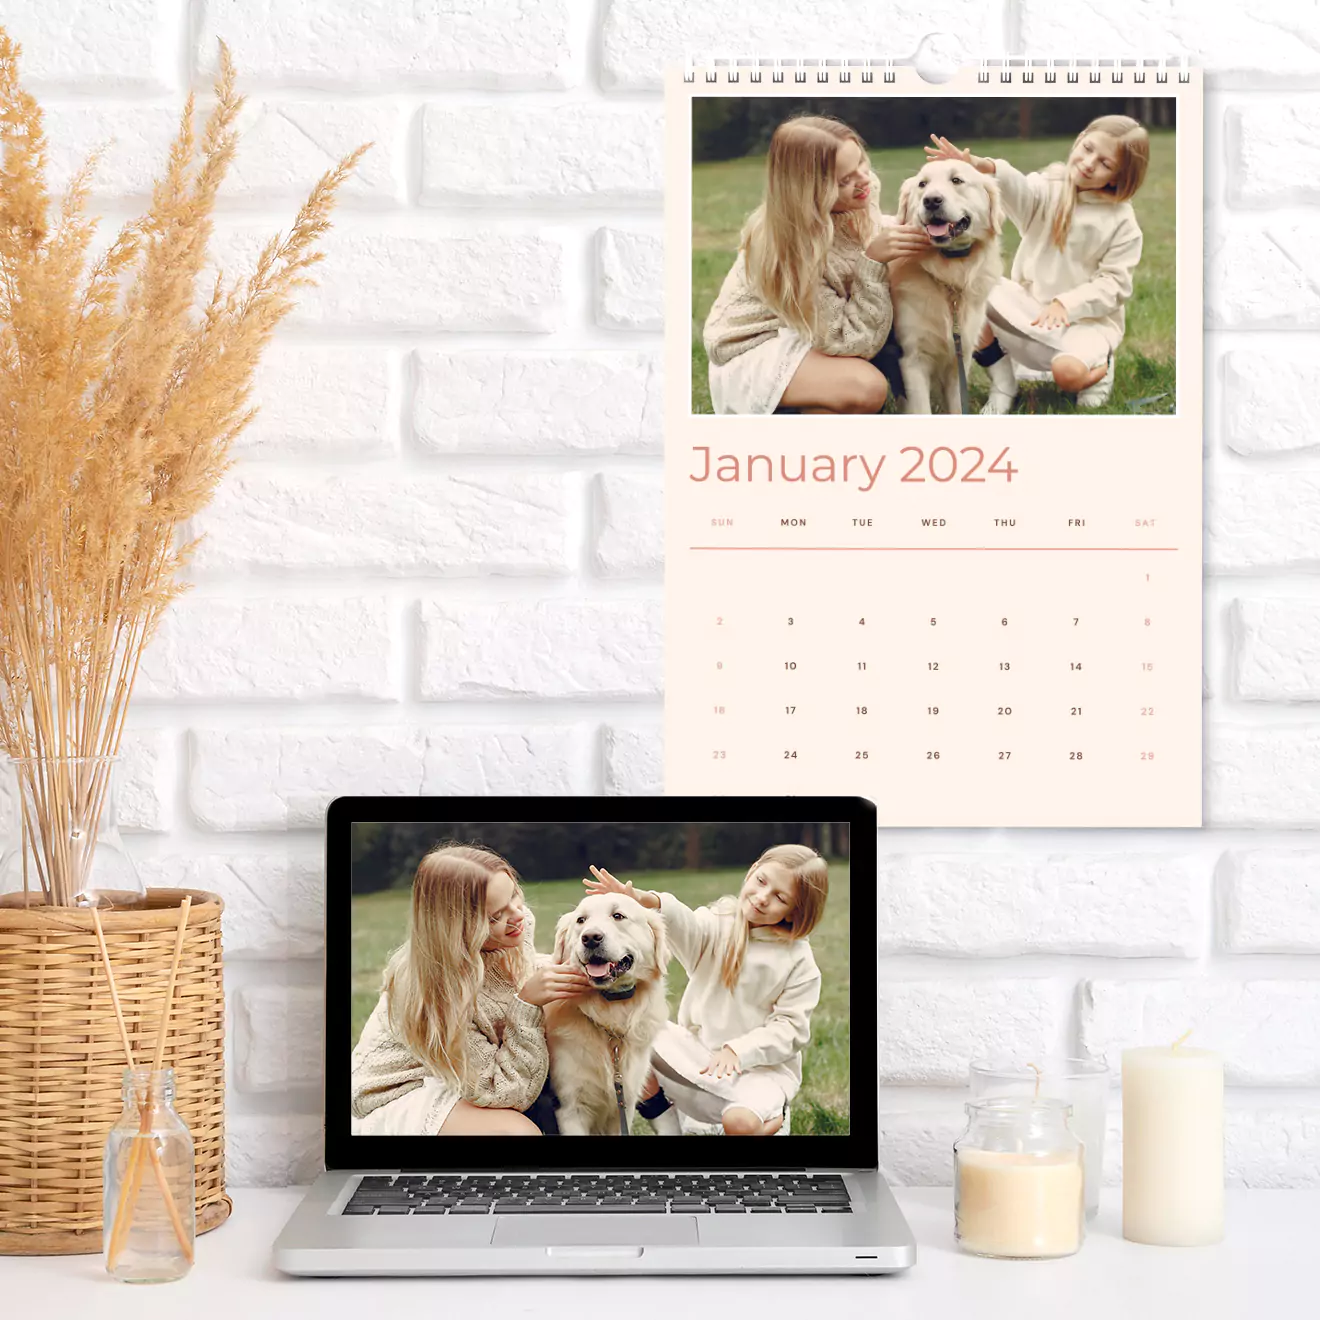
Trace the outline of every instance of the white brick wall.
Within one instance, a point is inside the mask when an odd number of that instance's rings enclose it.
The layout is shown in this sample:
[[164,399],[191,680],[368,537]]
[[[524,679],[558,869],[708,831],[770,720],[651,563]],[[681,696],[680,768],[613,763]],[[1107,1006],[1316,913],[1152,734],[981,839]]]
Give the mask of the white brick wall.
[[[966,1056],[987,1045],[1032,1051],[1172,1038],[1188,1026],[1229,1053],[1228,1176],[1250,1185],[1320,1185],[1320,710],[1320,444],[1312,338],[1320,320],[1320,193],[1312,166],[1320,120],[1320,71],[1320,19],[1312,6],[1256,15],[1184,0],[1156,6],[1123,0],[1087,10],[1082,52],[1074,11],[1045,0],[860,6],[850,0],[495,0],[254,5],[244,0],[114,0],[79,7],[75,41],[62,5],[11,0],[3,21],[24,47],[24,74],[47,108],[53,180],[110,137],[96,205],[117,216],[145,197],[189,85],[205,91],[218,36],[230,43],[250,104],[217,231],[216,258],[229,267],[290,217],[314,177],[353,143],[376,142],[345,191],[320,277],[269,355],[257,385],[262,412],[238,446],[239,464],[198,526],[197,589],[177,604],[144,669],[126,746],[122,814],[148,883],[200,886],[223,894],[230,1029],[229,1159],[235,1185],[307,1179],[318,1163],[321,881],[317,826],[337,792],[657,792],[661,786],[661,67],[686,51],[911,55],[932,29],[971,54],[1190,53],[1210,70],[1207,123],[1207,829],[1199,833],[891,832],[881,842],[882,1161],[903,1182],[947,1181]],[[1115,1107],[1107,1172],[1120,1169]]]

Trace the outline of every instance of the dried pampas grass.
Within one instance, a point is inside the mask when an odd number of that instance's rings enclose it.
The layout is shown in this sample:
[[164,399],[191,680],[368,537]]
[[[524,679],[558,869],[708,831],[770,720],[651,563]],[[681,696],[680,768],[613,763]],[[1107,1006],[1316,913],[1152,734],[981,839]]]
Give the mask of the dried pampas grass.
[[88,260],[96,221],[84,215],[95,156],[77,173],[54,214],[45,184],[46,149],[40,106],[18,83],[18,47],[0,27],[0,595],[0,747],[23,762],[21,804],[44,902],[67,905],[82,887],[67,846],[67,820],[97,820],[107,787],[105,761],[84,761],[74,773],[55,762],[116,755],[141,655],[167,605],[187,588],[178,578],[197,542],[180,543],[179,528],[209,502],[229,464],[232,441],[252,417],[251,381],[262,352],[316,262],[337,192],[370,143],[355,150],[318,181],[287,234],[270,239],[247,278],[216,281],[204,311],[194,312],[196,284],[205,262],[216,196],[236,149],[235,122],[242,105],[229,52],[221,42],[216,101],[197,142],[191,95],[147,214],[125,226],[100,258]]

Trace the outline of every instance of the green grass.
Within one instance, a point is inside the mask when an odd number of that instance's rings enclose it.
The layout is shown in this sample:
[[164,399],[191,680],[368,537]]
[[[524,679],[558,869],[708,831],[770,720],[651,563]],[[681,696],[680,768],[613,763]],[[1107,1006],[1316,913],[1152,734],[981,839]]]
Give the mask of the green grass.
[[[1175,388],[1175,190],[1175,134],[1168,130],[1151,132],[1151,163],[1144,186],[1132,201],[1144,235],[1143,256],[1127,311],[1125,338],[1117,353],[1114,391],[1107,406],[1088,412],[1123,414],[1173,412]],[[718,163],[699,164],[693,167],[692,335],[692,400],[695,413],[711,413],[707,360],[702,341],[702,325],[737,252],[738,235],[746,218],[761,200],[765,165],[763,155]],[[1032,140],[979,140],[971,145],[976,154],[1005,158],[1026,173],[1067,156],[1071,139],[1044,138]],[[919,170],[923,157],[918,147],[870,151],[871,163],[881,181],[881,211],[892,215],[902,181]],[[1050,385],[1025,383],[1015,409],[1021,413],[1076,413],[1073,397]],[[988,394],[985,372],[973,366],[969,392],[977,410]],[[1008,273],[1019,242],[1017,230],[1010,224],[1003,235],[1004,273]],[[892,400],[884,411],[897,411]]]
[[[821,1000],[812,1018],[812,1038],[803,1055],[804,1085],[793,1103],[792,1129],[793,1135],[829,1135],[849,1132],[849,869],[846,861],[830,863],[830,897],[823,916],[810,938],[813,954],[823,976]],[[393,889],[352,899],[351,1030],[355,1044],[378,998],[381,972],[390,951],[405,938],[411,896],[409,889]],[[692,907],[711,902],[722,895],[737,892],[745,873],[740,870],[644,872],[622,876],[640,888],[667,890]],[[576,905],[584,891],[579,878],[526,885],[525,894],[536,919],[537,951],[550,953],[556,920]],[[679,963],[671,960],[668,979],[670,1017],[675,1019],[687,976]],[[650,1125],[639,1119],[633,1128],[636,1134],[650,1134]]]

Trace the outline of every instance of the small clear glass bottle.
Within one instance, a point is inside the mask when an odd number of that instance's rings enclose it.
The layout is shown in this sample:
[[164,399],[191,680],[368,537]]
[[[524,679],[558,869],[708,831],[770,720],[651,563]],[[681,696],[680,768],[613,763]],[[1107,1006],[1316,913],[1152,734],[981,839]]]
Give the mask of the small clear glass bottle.
[[140,1067],[124,1070],[122,1114],[107,1137],[104,1158],[103,1248],[108,1273],[124,1282],[167,1282],[186,1275],[194,1259],[195,1219],[195,1156],[193,1139],[174,1106],[174,1070]]
[[954,1144],[955,1184],[955,1236],[960,1248],[974,1254],[1015,1259],[1055,1258],[1075,1254],[1084,1239],[1085,1162],[1083,1144],[1068,1126],[1072,1106],[1055,1098],[998,1097],[967,1103],[968,1127]]

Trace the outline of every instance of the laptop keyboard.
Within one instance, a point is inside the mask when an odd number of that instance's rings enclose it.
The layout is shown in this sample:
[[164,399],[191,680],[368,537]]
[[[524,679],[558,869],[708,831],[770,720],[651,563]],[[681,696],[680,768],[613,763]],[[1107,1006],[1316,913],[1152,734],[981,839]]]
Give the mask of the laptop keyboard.
[[345,1215],[613,1214],[696,1214],[711,1213],[796,1214],[852,1213],[848,1192],[840,1174],[761,1174],[689,1175],[680,1174],[436,1175],[365,1175],[341,1212]]

